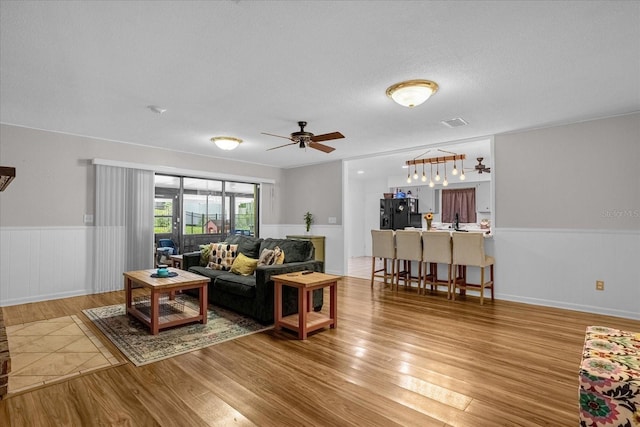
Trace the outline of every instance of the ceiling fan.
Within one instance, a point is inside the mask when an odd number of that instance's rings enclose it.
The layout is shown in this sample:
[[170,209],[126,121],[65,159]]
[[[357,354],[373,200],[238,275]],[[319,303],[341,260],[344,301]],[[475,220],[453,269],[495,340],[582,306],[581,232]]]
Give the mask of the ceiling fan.
[[298,144],[300,148],[305,148],[310,147],[326,153],[330,153],[336,149],[334,148],[320,143],[320,141],[325,141],[344,138],[344,136],[339,132],[335,132],[318,135],[305,131],[304,128],[308,123],[304,121],[299,121],[298,125],[301,131],[293,132],[289,137],[262,132],[262,134],[272,136],[288,139],[291,143],[286,144],[268,149],[268,151],[284,147],[286,146]]
[[487,165],[482,164],[482,162],[484,158],[483,157],[479,157],[477,158],[478,164],[474,166],[474,168],[467,169],[469,170],[467,171],[476,172],[480,174],[485,173],[491,173],[491,168],[486,166]]

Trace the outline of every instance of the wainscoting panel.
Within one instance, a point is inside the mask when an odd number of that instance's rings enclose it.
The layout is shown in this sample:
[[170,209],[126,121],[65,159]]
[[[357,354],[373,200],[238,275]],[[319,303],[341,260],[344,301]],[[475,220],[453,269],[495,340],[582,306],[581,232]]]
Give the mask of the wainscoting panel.
[[0,231],[0,306],[5,306],[93,293],[90,264],[93,257],[93,227],[49,227],[45,228],[31,227],[2,227]]
[[[496,259],[496,298],[546,306],[550,306],[629,318],[640,319],[640,268],[638,255],[640,251],[640,231],[580,230],[528,229],[496,228],[493,240],[493,249]],[[604,280],[606,289],[600,292],[595,289],[595,280]]]

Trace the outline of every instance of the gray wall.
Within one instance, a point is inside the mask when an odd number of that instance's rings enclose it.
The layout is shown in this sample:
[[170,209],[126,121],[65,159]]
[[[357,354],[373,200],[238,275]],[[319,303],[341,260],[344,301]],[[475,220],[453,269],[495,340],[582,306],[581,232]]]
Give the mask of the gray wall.
[[629,230],[640,230],[640,113],[567,125],[495,136],[495,178],[496,227]]
[[336,225],[342,225],[342,161],[336,161],[317,165],[312,165],[284,170],[284,186],[281,196],[283,201],[282,208],[282,219],[285,224],[304,224],[303,217],[308,210],[314,217],[314,224],[321,225],[327,225],[329,217],[336,217]]
[[[16,167],[16,177],[6,190],[0,193],[0,226],[8,227],[23,226],[82,226],[84,213],[94,214],[95,177],[91,159],[98,158],[119,161],[163,166],[222,174],[251,176],[272,179],[279,185],[283,178],[282,169],[246,163],[127,144],[6,125],[0,125],[0,165]],[[280,223],[279,208],[267,210],[265,222]],[[269,200],[277,206],[281,200]]]

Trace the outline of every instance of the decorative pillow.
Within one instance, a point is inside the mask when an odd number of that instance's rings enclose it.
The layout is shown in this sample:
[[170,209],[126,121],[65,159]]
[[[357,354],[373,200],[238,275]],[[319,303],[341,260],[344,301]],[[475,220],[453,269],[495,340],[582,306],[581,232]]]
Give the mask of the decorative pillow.
[[279,251],[277,256],[275,262],[276,265],[280,265],[284,263],[285,258],[285,254],[283,250],[282,250],[278,247],[277,247],[273,250],[275,251]]
[[272,265],[277,264],[282,264],[284,260],[284,254],[282,250],[277,246],[273,250],[264,248],[262,252],[258,261],[258,266]]
[[274,259],[274,250],[267,249],[263,249],[258,260],[257,266],[261,266],[270,265],[273,263]]
[[240,252],[233,262],[231,269],[231,273],[238,274],[245,276],[253,275],[258,263],[257,259],[250,258],[241,253]]
[[234,245],[223,242],[221,243],[215,243],[211,245],[212,249],[209,257],[209,261],[206,267],[210,269],[229,271],[237,254],[237,249],[238,245]]
[[209,244],[203,245],[199,245],[201,254],[200,255],[200,265],[203,266],[207,266],[212,248],[213,244],[215,243],[211,243]]

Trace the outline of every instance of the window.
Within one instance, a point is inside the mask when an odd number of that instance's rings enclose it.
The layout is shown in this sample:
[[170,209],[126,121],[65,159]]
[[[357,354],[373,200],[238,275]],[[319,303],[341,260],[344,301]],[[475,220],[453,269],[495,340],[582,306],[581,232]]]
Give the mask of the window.
[[442,189],[442,222],[447,223],[454,223],[456,214],[458,214],[460,223],[476,223],[476,211],[475,188],[466,188],[462,189]]
[[197,245],[220,241],[228,234],[258,235],[258,209],[259,185],[255,184],[198,178],[156,175],[155,183],[156,187],[154,212],[156,241],[161,238],[171,238],[179,247],[181,252],[199,249]]

